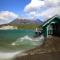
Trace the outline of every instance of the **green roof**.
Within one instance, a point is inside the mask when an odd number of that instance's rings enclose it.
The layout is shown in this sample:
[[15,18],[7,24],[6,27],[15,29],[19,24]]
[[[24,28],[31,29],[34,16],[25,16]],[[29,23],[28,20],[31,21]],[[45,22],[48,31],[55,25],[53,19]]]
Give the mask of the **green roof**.
[[60,16],[56,15],[50,18],[46,21],[43,23],[42,27],[46,26],[46,25],[52,21],[52,20],[56,18],[60,19]]

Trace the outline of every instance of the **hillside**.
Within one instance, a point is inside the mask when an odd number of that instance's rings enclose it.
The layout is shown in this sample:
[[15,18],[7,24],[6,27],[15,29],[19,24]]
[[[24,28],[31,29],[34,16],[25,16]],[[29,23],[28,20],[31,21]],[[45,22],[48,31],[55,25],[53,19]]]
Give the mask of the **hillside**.
[[15,26],[19,29],[34,29],[42,24],[42,23],[43,22],[38,19],[33,20],[31,19],[22,19],[18,18],[9,23],[0,25],[0,27],[3,26],[8,26],[6,25]]
[[10,24],[16,25],[27,24],[37,24],[41,25],[43,22],[41,20],[37,19],[33,20],[35,19],[22,19],[18,18],[9,23]]

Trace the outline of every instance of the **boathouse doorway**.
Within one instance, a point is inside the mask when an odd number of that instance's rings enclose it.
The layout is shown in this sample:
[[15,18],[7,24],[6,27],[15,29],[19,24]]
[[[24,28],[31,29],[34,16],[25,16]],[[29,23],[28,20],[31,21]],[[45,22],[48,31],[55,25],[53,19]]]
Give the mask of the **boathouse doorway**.
[[60,23],[56,23],[52,25],[53,27],[53,35],[55,36],[59,36],[60,38]]

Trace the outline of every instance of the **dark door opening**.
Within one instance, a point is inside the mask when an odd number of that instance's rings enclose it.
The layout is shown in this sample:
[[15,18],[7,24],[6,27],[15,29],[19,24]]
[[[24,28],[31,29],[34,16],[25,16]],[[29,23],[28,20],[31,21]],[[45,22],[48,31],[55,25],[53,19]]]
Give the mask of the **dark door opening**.
[[55,36],[59,36],[60,38],[60,23],[56,23],[52,25],[53,27],[53,35]]

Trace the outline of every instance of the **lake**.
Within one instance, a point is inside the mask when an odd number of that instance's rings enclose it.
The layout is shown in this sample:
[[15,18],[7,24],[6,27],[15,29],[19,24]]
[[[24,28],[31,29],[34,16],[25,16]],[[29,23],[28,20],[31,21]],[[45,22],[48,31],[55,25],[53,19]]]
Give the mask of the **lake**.
[[[39,38],[33,38],[33,37],[35,34],[36,33],[32,30],[0,30],[0,60],[7,60],[5,59],[9,60],[11,58],[9,57],[13,57],[11,55],[15,56],[14,55],[16,54],[26,50],[34,48],[39,45],[42,44],[43,39],[42,41],[39,36]],[[8,59],[7,56],[8,54],[6,53],[9,53]],[[6,57],[1,57],[4,56]]]

